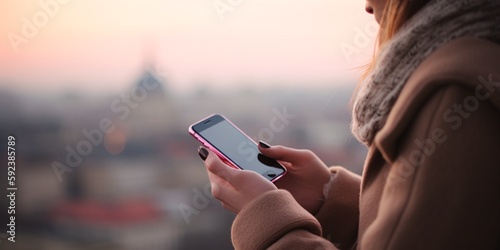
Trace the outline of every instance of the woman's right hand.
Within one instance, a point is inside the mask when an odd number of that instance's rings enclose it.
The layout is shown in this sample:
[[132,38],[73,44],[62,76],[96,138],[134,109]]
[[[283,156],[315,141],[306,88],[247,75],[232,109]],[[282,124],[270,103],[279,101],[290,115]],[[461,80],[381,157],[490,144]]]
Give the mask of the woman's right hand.
[[300,205],[312,214],[317,213],[321,207],[324,201],[324,193],[323,195],[324,186],[330,179],[331,173],[326,166],[314,153],[309,150],[295,149],[282,146],[270,146],[266,143],[261,141],[259,144],[259,150],[265,155],[278,161],[285,166],[287,170],[287,174],[275,182],[277,187],[289,191]]

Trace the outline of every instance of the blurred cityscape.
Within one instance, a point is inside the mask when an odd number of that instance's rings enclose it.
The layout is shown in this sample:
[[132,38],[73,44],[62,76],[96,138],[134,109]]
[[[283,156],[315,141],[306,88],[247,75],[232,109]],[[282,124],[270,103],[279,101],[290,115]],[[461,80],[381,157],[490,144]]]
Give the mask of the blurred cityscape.
[[[153,69],[145,67],[144,73],[130,81],[130,89],[111,95],[85,94],[77,92],[69,92],[63,95],[16,93],[0,89],[0,135],[3,142],[8,135],[16,136],[16,181],[18,189],[16,203],[16,249],[231,249],[230,228],[234,215],[222,208],[219,202],[210,196],[206,171],[196,151],[199,144],[186,132],[189,125],[213,113],[222,113],[251,136],[275,144],[311,149],[328,165],[341,165],[360,174],[366,151],[351,135],[349,102],[356,83],[331,83],[331,87],[309,88],[307,83],[301,88],[258,88],[249,83],[237,83],[239,87],[221,91],[211,89],[208,82],[192,92],[181,94],[170,91],[168,77],[159,76]],[[1,209],[8,207],[6,196],[6,168],[1,168]],[[1,163],[6,162],[7,142],[0,143]],[[0,245],[8,244],[3,226],[0,235]],[[278,131],[269,122],[277,119],[284,125]],[[1,222],[8,221],[7,213],[1,212]]]

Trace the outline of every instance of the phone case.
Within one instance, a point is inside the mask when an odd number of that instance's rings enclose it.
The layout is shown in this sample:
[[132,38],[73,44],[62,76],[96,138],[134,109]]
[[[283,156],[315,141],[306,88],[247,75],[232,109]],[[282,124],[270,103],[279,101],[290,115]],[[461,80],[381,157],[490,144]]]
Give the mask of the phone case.
[[[188,130],[191,135],[197,140],[205,146],[217,154],[221,160],[230,166],[237,169],[242,169],[236,165],[232,160],[228,158],[221,152],[201,136],[198,134],[193,130],[193,126],[201,122],[206,120],[211,117],[217,115],[221,116],[223,119],[229,123],[241,133],[245,136],[256,145],[258,144],[250,137],[245,133],[238,127],[223,115],[214,113],[196,122],[191,125],[190,125]],[[275,182],[281,178],[287,173],[287,169],[283,166],[284,171],[282,174],[271,180],[271,182]]]

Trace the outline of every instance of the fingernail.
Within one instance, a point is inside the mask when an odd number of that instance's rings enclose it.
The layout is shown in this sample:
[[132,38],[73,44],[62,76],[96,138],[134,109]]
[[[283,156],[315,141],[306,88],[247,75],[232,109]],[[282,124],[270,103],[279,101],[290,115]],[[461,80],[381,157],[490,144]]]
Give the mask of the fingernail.
[[271,148],[271,146],[267,143],[261,140],[259,140],[259,145],[263,148]]
[[204,162],[208,156],[209,152],[203,147],[201,145],[198,149],[198,153],[200,157]]

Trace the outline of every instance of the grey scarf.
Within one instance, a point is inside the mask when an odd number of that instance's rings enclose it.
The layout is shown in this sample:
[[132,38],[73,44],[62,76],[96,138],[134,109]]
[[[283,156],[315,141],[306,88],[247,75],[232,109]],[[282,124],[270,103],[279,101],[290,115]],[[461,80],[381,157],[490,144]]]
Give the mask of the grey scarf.
[[461,37],[476,37],[500,42],[500,0],[432,0],[411,18],[379,52],[373,71],[366,77],[355,99],[353,115],[352,131],[356,138],[368,146],[372,143],[376,133],[383,127],[390,112],[404,85],[412,73],[425,58],[444,44]]

